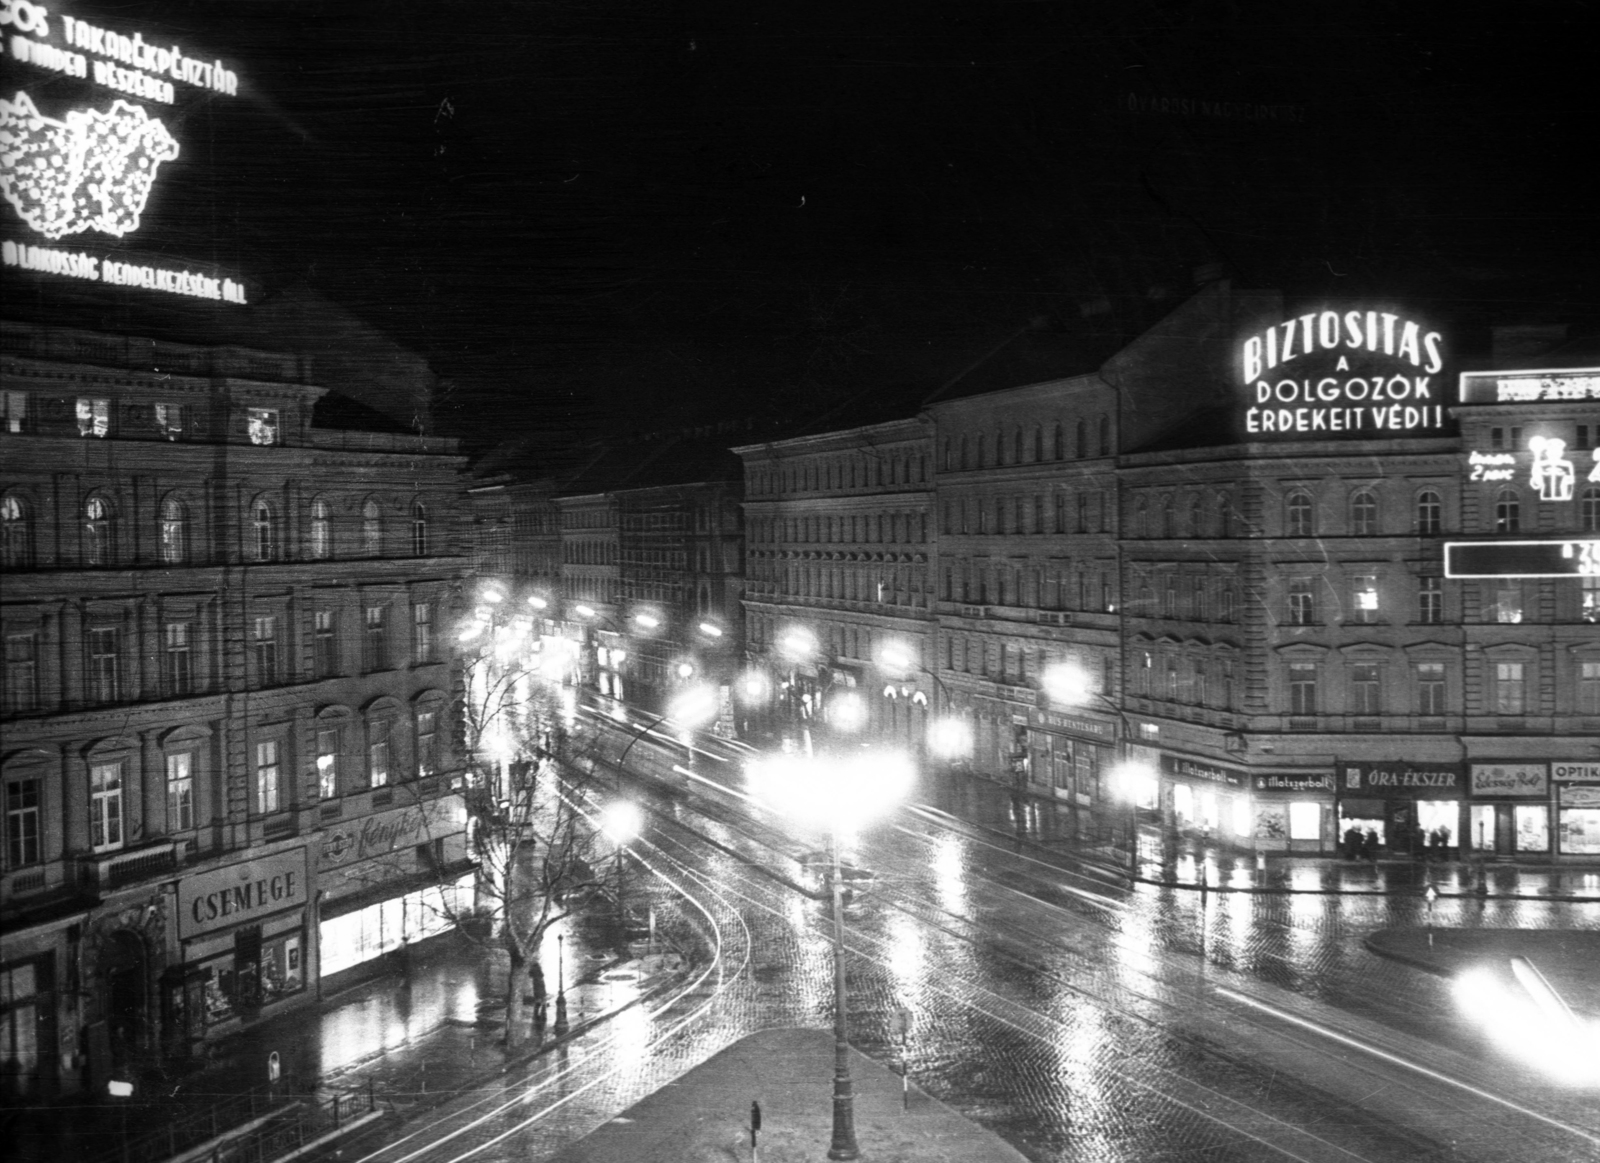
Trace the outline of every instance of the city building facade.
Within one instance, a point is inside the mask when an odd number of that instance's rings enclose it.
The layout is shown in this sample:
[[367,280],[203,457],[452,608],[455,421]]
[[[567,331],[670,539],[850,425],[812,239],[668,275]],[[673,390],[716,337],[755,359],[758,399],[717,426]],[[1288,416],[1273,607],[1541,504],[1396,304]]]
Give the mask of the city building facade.
[[3,554],[5,866],[0,881],[0,961],[8,1087],[41,1096],[103,1086],[156,1052],[183,1053],[318,997],[327,978],[442,927],[440,883],[471,887],[459,798],[451,793],[454,670],[447,630],[467,562],[459,457],[451,440],[320,426],[318,402],[331,398],[296,356],[5,323],[1,350],[5,420],[0,440],[0,550]]

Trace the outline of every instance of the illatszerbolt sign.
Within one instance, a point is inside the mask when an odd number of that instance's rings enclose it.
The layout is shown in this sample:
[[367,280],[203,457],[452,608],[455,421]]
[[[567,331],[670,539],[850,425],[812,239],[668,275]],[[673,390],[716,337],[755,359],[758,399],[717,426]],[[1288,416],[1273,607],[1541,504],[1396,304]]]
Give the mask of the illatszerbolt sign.
[[174,268],[94,245],[96,235],[122,240],[139,233],[164,166],[181,156],[182,145],[169,126],[169,108],[184,98],[205,95],[233,99],[239,92],[239,76],[222,62],[191,55],[182,44],[138,30],[108,27],[30,0],[0,0],[0,39],[7,64],[5,86],[0,89],[0,193],[28,233],[0,238],[0,259],[5,267],[73,280],[141,289],[240,305],[247,301],[241,282],[211,271]]
[[1246,393],[1244,428],[1248,439],[1318,439],[1343,436],[1429,436],[1445,434],[1451,403],[1448,381],[1440,375],[1443,365],[1442,334],[1400,314],[1386,311],[1322,309],[1292,318],[1245,337],[1240,346],[1239,374]]

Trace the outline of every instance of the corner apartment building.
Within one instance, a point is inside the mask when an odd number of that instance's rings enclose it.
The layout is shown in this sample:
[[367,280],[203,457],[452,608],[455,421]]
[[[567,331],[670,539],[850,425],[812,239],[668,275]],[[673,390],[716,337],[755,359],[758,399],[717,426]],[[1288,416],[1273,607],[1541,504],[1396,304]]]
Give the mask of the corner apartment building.
[[12,1091],[40,1096],[96,1089],[159,1052],[181,1054],[317,997],[326,978],[440,928],[440,879],[472,886],[459,800],[451,795],[451,714],[456,682],[446,630],[466,565],[460,459],[451,440],[319,423],[336,399],[297,356],[6,323],[0,353],[5,415],[0,437],[0,550],[3,554],[5,852],[0,885],[0,1036]]

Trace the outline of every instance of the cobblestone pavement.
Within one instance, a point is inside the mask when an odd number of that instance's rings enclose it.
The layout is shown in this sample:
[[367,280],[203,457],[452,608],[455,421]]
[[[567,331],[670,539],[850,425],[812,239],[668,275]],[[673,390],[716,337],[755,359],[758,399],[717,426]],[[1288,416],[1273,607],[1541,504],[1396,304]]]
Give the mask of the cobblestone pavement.
[[[1145,886],[1131,896],[915,820],[902,829],[878,828],[852,857],[880,874],[851,910],[851,1019],[853,1044],[882,1060],[890,1056],[890,1016],[904,1006],[915,1018],[910,1067],[918,1084],[1037,1159],[1488,1159],[1587,1159],[1600,1141],[1559,1126],[1586,1116],[1571,1096],[1476,1065],[1468,1056],[1384,1020],[1422,999],[1441,1023],[1448,1006],[1412,980],[1423,975],[1367,954],[1347,936],[1379,915],[1348,917],[1345,897],[1231,898],[1191,908],[1190,895]],[[804,876],[794,858],[816,839],[785,839],[763,824],[734,828],[680,810],[681,828],[664,811],[649,836],[646,859],[694,905],[680,908],[664,883],[651,890],[659,914],[678,931],[697,931],[715,952],[707,978],[672,1006],[634,1009],[521,1076],[448,1104],[372,1161],[540,1158],[572,1142],[752,1030],[779,1025],[827,1026],[831,1016],[830,948],[824,906],[784,883]],[[1479,1098],[1382,1059],[1381,1054],[1443,1070],[1478,1087]],[[1358,1019],[1338,1006],[1341,989],[1381,1005]],[[1545,1123],[1492,1101],[1499,1094],[1546,1118]],[[1412,1017],[1418,1033],[1437,1035],[1426,1016]],[[1382,897],[1361,904],[1388,912]]]

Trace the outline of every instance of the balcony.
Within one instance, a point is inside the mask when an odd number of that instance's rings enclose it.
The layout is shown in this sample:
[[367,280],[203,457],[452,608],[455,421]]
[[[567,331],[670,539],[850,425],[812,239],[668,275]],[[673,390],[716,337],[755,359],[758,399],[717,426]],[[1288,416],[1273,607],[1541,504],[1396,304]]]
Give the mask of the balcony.
[[980,619],[986,617],[988,613],[988,607],[985,605],[979,605],[959,604],[959,613],[961,617]]
[[1067,611],[1041,610],[1036,614],[1039,623],[1046,625],[1069,626],[1073,624],[1073,614]]
[[101,891],[109,891],[134,883],[175,873],[183,863],[188,842],[180,840],[159,843],[135,849],[97,854],[80,860],[79,875],[81,887]]

